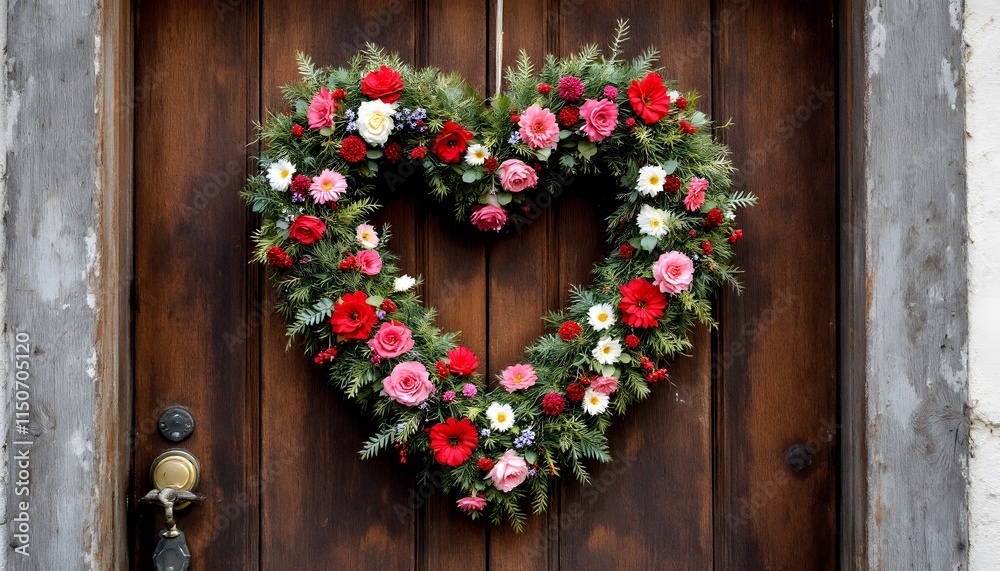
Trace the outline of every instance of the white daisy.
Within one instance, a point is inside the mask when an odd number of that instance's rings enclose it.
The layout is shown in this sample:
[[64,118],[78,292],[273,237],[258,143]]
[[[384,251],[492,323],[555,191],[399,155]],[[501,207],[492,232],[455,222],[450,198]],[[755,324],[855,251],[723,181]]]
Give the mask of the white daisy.
[[669,230],[668,223],[668,214],[664,211],[647,204],[644,204],[641,208],[637,218],[637,222],[641,233],[655,237],[660,238],[667,234]]
[[385,144],[394,127],[393,115],[396,110],[396,104],[388,104],[378,99],[361,103],[359,107],[356,122],[360,136],[370,144],[380,146]]
[[464,158],[466,163],[472,166],[478,166],[483,164],[490,156],[488,149],[484,146],[480,144],[471,144],[468,148]]
[[658,165],[645,166],[640,169],[636,189],[642,194],[648,196],[655,196],[663,191],[666,174],[665,170]]
[[279,191],[284,191],[288,189],[291,183],[293,175],[296,171],[296,166],[286,159],[282,159],[272,163],[268,169],[267,177],[272,188]]
[[505,432],[513,426],[514,422],[514,413],[512,407],[508,404],[502,404],[494,401],[486,410],[486,414],[490,422],[492,429],[499,432]]
[[591,415],[597,415],[605,412],[609,404],[610,398],[609,396],[595,391],[589,387],[585,393],[584,398],[582,403],[584,411]]
[[606,365],[611,365],[617,363],[622,352],[620,341],[614,338],[606,337],[600,340],[592,352],[592,356],[601,364]]
[[606,330],[614,324],[615,320],[612,305],[605,303],[592,306],[588,312],[588,322],[594,330],[599,331]]
[[413,287],[416,283],[416,279],[406,274],[404,274],[394,279],[394,291],[399,292],[406,291]]
[[356,239],[364,248],[369,249],[375,248],[379,242],[379,237],[373,226],[369,224],[362,224],[357,227]]

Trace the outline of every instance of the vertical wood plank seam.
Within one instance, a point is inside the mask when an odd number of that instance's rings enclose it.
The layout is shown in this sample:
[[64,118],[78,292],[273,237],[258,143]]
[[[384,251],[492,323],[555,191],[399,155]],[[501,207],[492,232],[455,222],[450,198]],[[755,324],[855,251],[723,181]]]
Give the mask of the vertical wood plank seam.
[[[264,418],[261,412],[264,396],[264,319],[256,319],[254,325],[256,337],[257,411],[257,467],[258,483],[264,484],[260,477],[263,473],[264,463]],[[264,87],[263,83],[264,63],[264,0],[257,0],[257,33],[256,120],[263,122],[263,109]],[[257,496],[257,566],[264,565],[264,494],[260,493],[262,485],[251,486],[250,493]],[[266,280],[266,271],[258,264],[253,264],[256,277],[256,293],[253,297],[262,311],[267,311],[268,287]],[[262,144],[258,141],[253,147],[248,147],[248,151],[260,152]],[[256,217],[251,215],[250,220],[256,226]],[[247,169],[256,169],[256,165],[248,164]],[[254,136],[247,140],[257,140]]]

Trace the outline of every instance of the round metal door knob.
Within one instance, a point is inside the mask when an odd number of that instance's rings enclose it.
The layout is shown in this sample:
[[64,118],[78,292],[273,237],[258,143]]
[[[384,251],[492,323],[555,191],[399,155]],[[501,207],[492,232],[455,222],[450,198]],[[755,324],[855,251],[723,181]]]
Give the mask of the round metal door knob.
[[[150,476],[155,488],[159,489],[170,488],[179,491],[193,492],[200,481],[200,463],[196,457],[187,451],[173,448],[162,453],[153,461],[150,472]],[[187,506],[189,501],[176,504],[175,509],[181,509]]]
[[179,442],[187,438],[193,431],[195,427],[195,421],[193,416],[187,409],[180,407],[172,407],[164,412],[159,419],[158,426],[160,433],[167,439],[173,442]]

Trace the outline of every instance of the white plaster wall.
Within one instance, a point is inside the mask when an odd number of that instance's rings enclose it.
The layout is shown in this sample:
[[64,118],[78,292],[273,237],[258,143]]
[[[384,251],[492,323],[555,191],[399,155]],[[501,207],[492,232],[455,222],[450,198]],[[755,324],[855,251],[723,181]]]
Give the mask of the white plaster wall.
[[1000,569],[1000,284],[1000,140],[1000,3],[995,0],[966,0],[964,32],[967,53],[966,72],[966,98],[967,165],[969,243],[968,247],[969,329],[969,395],[971,411],[971,455],[969,467],[970,570],[983,571]]

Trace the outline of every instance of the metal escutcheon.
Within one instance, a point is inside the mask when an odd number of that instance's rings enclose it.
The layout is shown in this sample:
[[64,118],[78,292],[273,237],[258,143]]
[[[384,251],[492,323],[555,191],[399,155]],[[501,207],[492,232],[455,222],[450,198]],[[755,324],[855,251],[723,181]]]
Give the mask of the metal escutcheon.
[[[171,449],[160,454],[152,463],[150,475],[152,481],[156,489],[172,488],[177,491],[190,492],[196,488],[200,480],[201,467],[196,457],[187,451],[179,449]],[[190,502],[179,502],[174,509],[184,509]]]

